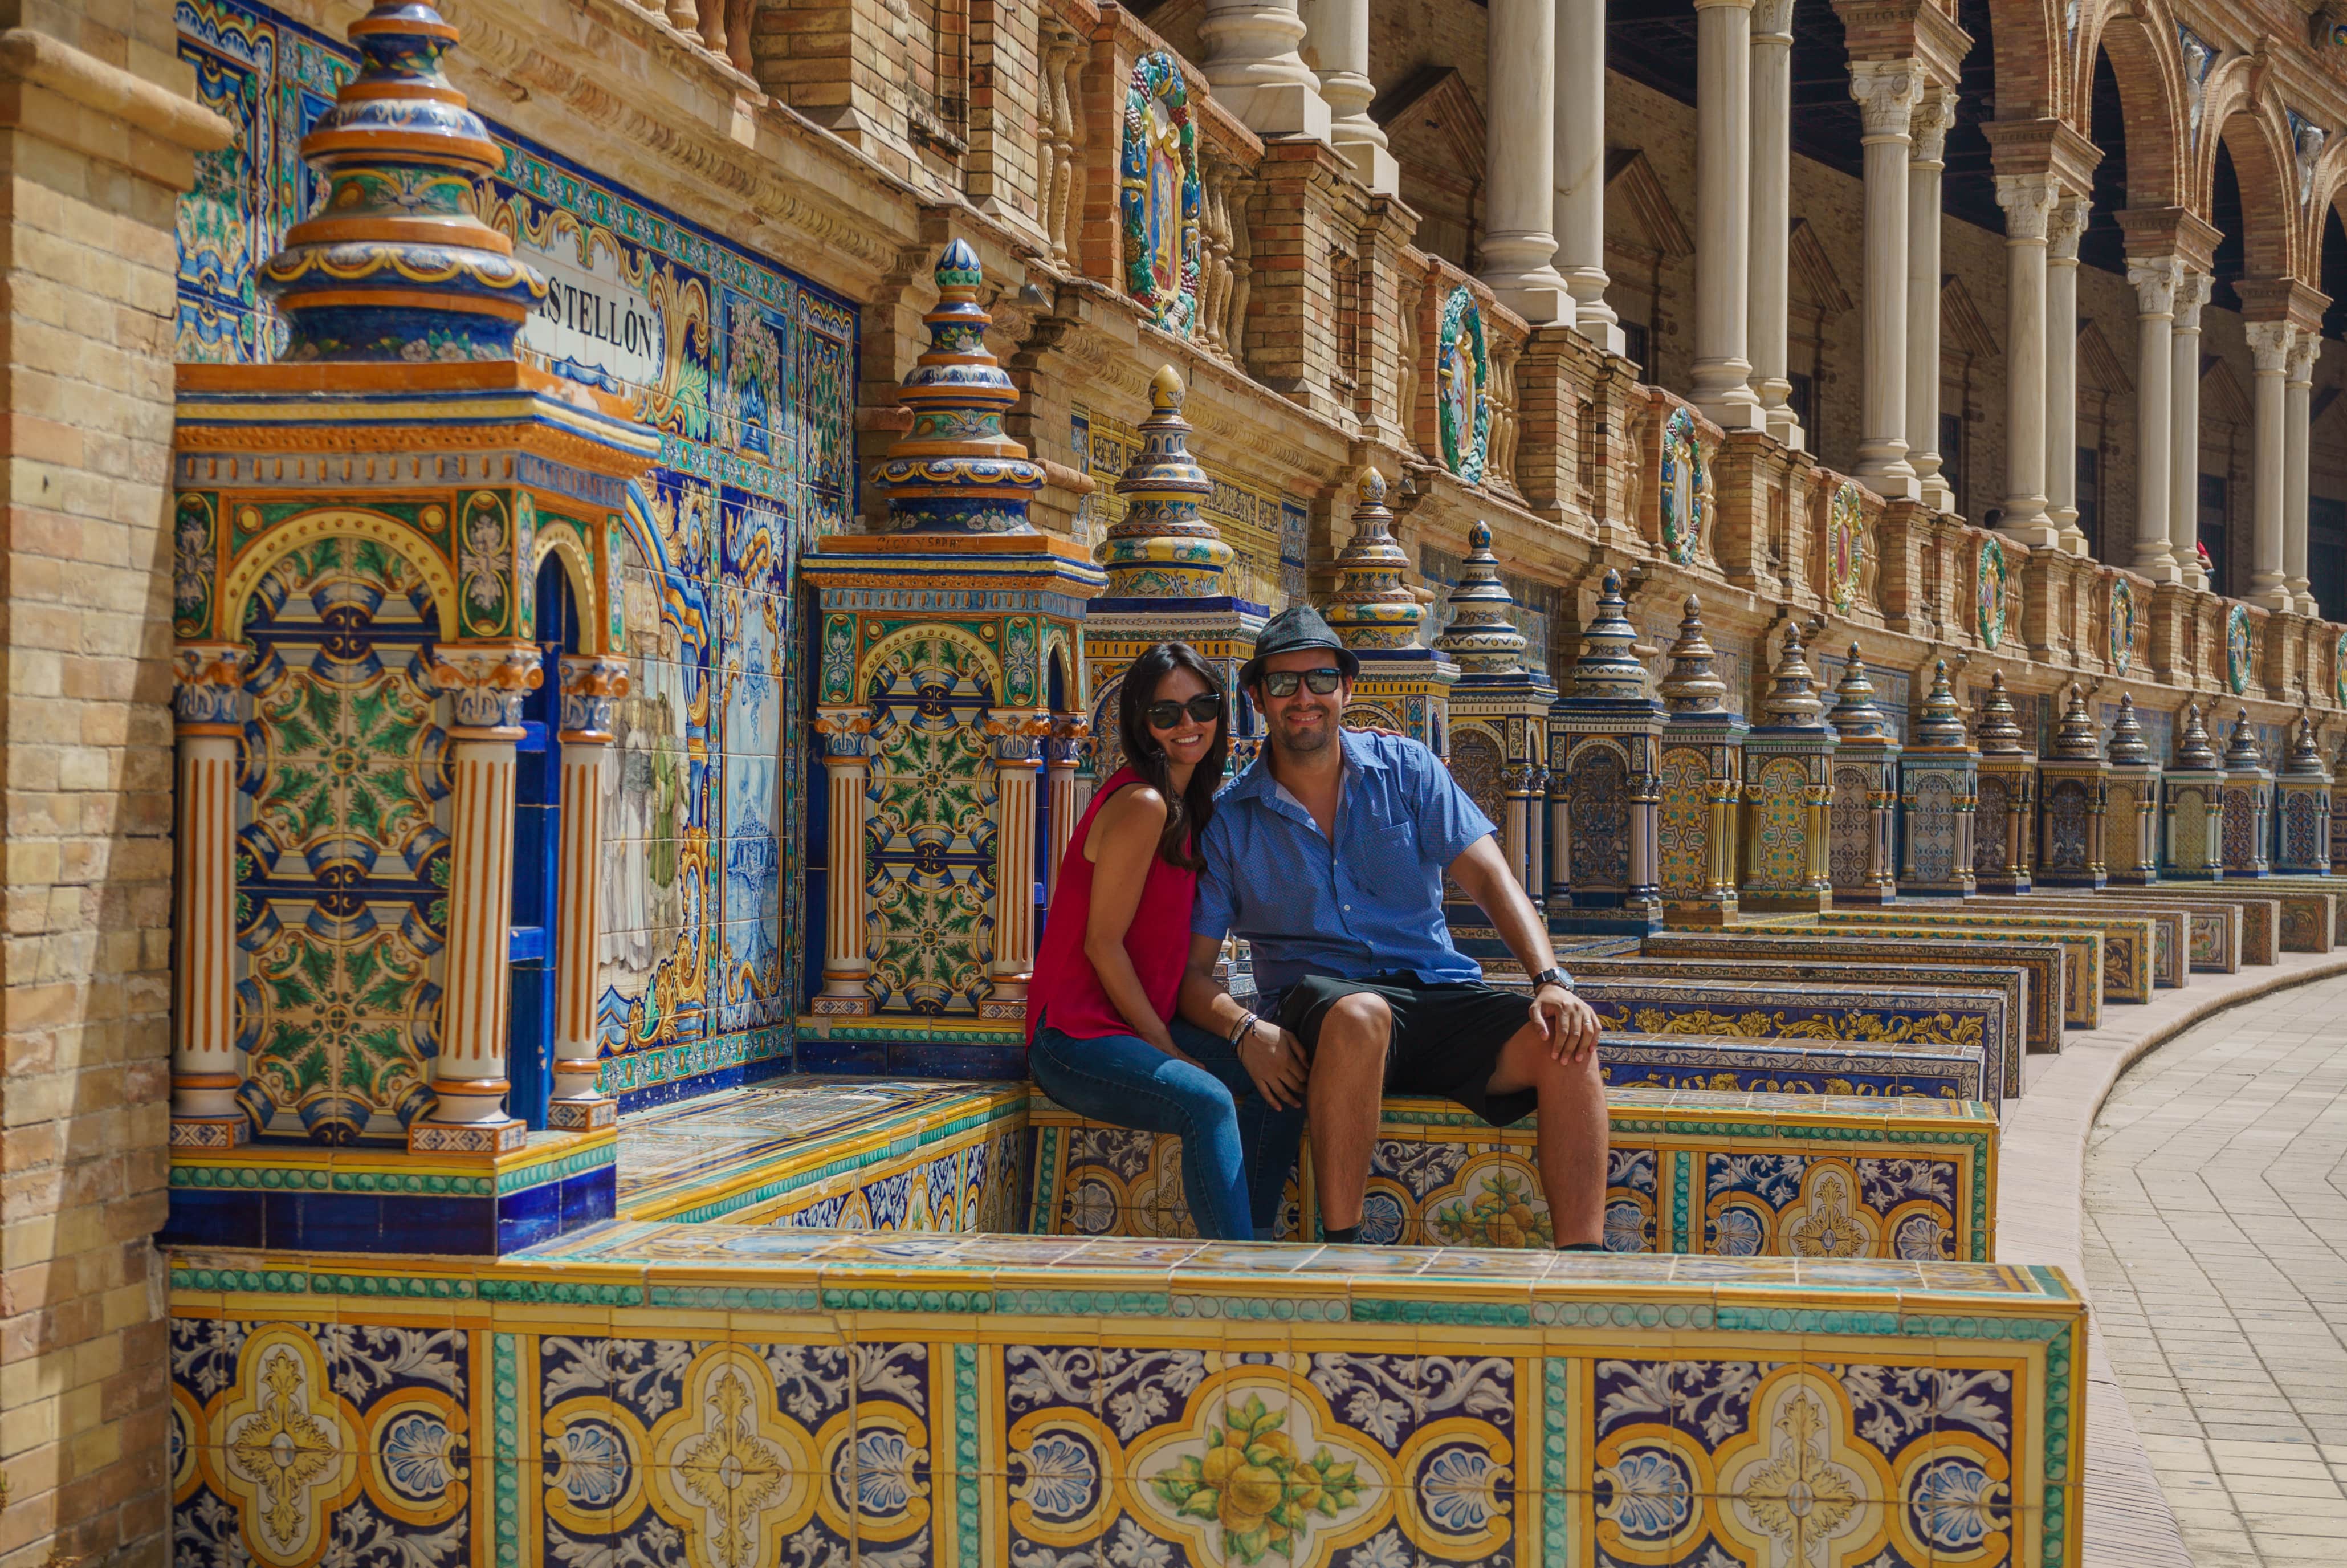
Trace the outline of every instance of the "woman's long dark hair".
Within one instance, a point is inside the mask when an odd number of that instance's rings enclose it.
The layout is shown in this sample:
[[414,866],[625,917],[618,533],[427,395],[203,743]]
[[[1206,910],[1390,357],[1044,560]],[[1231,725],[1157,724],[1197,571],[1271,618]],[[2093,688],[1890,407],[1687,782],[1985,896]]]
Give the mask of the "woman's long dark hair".
[[[1181,641],[1153,644],[1133,661],[1125,674],[1120,694],[1118,730],[1125,763],[1168,802],[1168,813],[1157,853],[1169,865],[1191,870],[1203,870],[1204,862],[1194,847],[1211,815],[1213,799],[1221,785],[1229,747],[1229,698],[1214,671],[1194,649]],[[1215,723],[1214,738],[1180,795],[1171,788],[1170,769],[1164,754],[1151,733],[1145,714],[1164,678],[1178,668],[1197,675],[1208,692],[1224,694],[1224,711]]]

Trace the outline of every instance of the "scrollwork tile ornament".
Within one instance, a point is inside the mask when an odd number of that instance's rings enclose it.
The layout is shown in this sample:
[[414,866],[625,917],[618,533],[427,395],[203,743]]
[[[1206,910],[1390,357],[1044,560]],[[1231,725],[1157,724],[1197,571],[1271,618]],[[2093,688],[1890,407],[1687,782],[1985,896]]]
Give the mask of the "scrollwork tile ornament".
[[897,394],[898,401],[913,408],[914,421],[908,435],[894,443],[876,477],[888,494],[889,532],[965,534],[1032,533],[1027,508],[1044,481],[1041,468],[1001,426],[1002,415],[1018,401],[1019,392],[983,341],[991,318],[977,301],[984,278],[976,251],[958,237],[947,245],[934,271],[940,298],[923,319],[932,340]]
[[559,660],[561,740],[567,743],[608,742],[611,739],[618,701],[628,693],[630,683],[626,658],[613,656],[565,656]]
[[2227,678],[2229,690],[2237,695],[2245,693],[2250,681],[2252,662],[2252,625],[2247,608],[2236,602],[2229,608],[2226,630]]
[[208,641],[184,641],[175,645],[173,656],[175,716],[180,726],[239,726],[241,723],[242,680],[255,651],[248,644]]
[[539,685],[543,678],[538,646],[529,642],[496,641],[473,642],[456,641],[437,643],[433,650],[432,677],[441,691],[452,698],[457,739],[466,739],[462,731],[483,732],[481,738],[512,739],[518,736],[522,728],[521,710],[528,692]]
[[1695,419],[1686,407],[1676,407],[1663,428],[1658,477],[1662,544],[1666,554],[1675,563],[1686,564],[1696,559],[1707,519],[1707,477]]
[[828,760],[844,760],[869,757],[872,745],[870,734],[875,720],[868,709],[826,710],[816,718],[814,726],[821,741],[824,756]]
[[1436,373],[1440,441],[1443,465],[1469,483],[1481,482],[1487,454],[1491,412],[1486,387],[1489,368],[1484,323],[1473,292],[1462,283],[1444,300],[1438,325]]
[[1847,614],[1855,604],[1866,554],[1866,515],[1859,486],[1846,481],[1837,488],[1829,508],[1827,539],[1827,586],[1832,608],[1838,615]]
[[1148,311],[1153,324],[1188,337],[1194,329],[1201,264],[1201,217],[1203,203],[1195,132],[1185,77],[1176,59],[1159,50],[1143,56],[1134,65],[1125,94],[1120,169],[1120,209],[1124,243],[1127,294]]

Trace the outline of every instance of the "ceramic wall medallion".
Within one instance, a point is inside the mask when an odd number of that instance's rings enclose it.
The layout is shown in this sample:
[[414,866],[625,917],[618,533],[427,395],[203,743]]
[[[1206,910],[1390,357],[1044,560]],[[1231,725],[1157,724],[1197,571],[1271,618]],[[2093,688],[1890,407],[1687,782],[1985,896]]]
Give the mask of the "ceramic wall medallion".
[[1193,326],[1199,273],[1201,194],[1194,124],[1184,78],[1174,57],[1162,51],[1144,56],[1135,64],[1126,92],[1121,176],[1121,201],[1128,294],[1150,311],[1154,324],[1185,337]]
[[2230,606],[2227,618],[2226,637],[2227,675],[2229,689],[2237,695],[2245,692],[2250,681],[2252,653],[2252,631],[2250,619],[2246,607],[2237,603]]
[[1866,519],[1859,486],[1847,481],[1838,487],[1829,507],[1827,536],[1827,583],[1830,601],[1836,613],[1848,613],[1856,600],[1867,549]]
[[1677,407],[1665,424],[1662,437],[1659,478],[1662,543],[1671,559],[1681,565],[1696,559],[1707,520],[1707,475],[1693,415],[1684,407]]
[[1487,395],[1488,357],[1483,320],[1471,291],[1461,284],[1444,301],[1439,323],[1437,368],[1440,434],[1443,464],[1464,480],[1480,483],[1484,471],[1491,411]]
[[2347,631],[2342,631],[2335,643],[2333,652],[2334,695],[2342,706],[2347,706]]
[[2001,541],[1991,536],[1983,539],[1979,548],[1976,573],[1976,627],[1983,647],[1991,651],[2000,646],[2008,620],[2008,567]]
[[2124,675],[2131,669],[2137,612],[2131,583],[2124,575],[2115,575],[2111,581],[2108,606],[2108,656],[2113,672]]

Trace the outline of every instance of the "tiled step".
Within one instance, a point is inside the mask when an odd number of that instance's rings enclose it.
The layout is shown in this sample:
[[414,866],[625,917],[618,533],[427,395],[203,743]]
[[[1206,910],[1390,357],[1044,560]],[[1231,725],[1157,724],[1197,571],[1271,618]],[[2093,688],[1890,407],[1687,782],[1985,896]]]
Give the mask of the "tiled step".
[[[1986,1260],[1993,1255],[1995,1113],[1977,1102],[1612,1088],[1606,1243],[1613,1251]],[[1554,1242],[1534,1160],[1534,1121],[1496,1130],[1449,1102],[1394,1096],[1386,1100],[1364,1208],[1363,1240],[1407,1245],[1544,1246]],[[1036,1091],[1030,1107],[1037,1170],[1029,1227],[1040,1235],[1194,1235],[1184,1201],[1179,1139],[1090,1122]],[[1319,1235],[1309,1140],[1283,1205],[1285,1235]]]

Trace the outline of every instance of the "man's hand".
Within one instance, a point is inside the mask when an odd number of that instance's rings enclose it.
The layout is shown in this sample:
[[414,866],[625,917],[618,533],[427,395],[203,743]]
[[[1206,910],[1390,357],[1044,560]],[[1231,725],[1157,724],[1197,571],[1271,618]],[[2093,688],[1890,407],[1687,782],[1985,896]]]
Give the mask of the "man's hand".
[[1597,1045],[1600,1025],[1590,1005],[1564,987],[1553,982],[1537,989],[1529,1009],[1531,1018],[1548,1040],[1553,1061],[1578,1061],[1593,1052]]
[[1286,1030],[1266,1020],[1260,1020],[1238,1040],[1235,1053],[1265,1101],[1277,1110],[1303,1105],[1307,1070],[1300,1042]]

